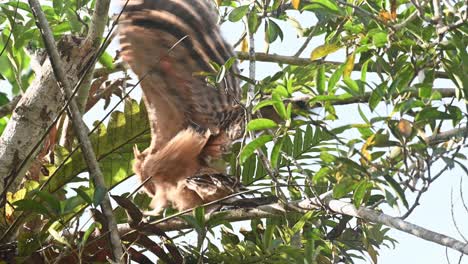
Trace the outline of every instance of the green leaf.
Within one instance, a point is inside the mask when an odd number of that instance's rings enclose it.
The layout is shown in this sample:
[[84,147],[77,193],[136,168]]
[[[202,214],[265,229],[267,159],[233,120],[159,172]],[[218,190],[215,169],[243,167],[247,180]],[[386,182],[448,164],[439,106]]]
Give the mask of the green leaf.
[[277,123],[274,121],[270,119],[263,118],[259,118],[250,121],[247,126],[247,129],[250,131],[265,130],[263,129],[275,128],[277,127]]
[[353,95],[357,96],[360,95],[360,89],[358,84],[353,80],[351,78],[345,77],[343,80],[346,85],[351,89],[347,90]]
[[226,69],[226,70],[230,70],[234,64],[237,60],[237,59],[234,55],[234,57],[229,58],[225,63],[224,65]]
[[358,185],[354,191],[353,197],[354,205],[357,207],[359,207],[363,202],[365,196],[370,185],[366,179],[362,180],[361,181]]
[[416,116],[415,120],[418,121],[430,121],[438,119],[442,120],[447,119],[447,120],[452,119],[451,115],[444,112],[438,111],[436,107],[427,107],[420,111]]
[[226,70],[225,64],[224,66],[223,64],[220,68],[216,77],[216,83],[221,83],[223,80],[225,76]]
[[93,200],[93,205],[96,207],[101,204],[101,203],[105,197],[107,193],[107,188],[100,187],[96,186],[94,191]]
[[323,162],[327,163],[331,163],[335,161],[336,159],[337,158],[326,151],[322,151],[320,154],[320,158]]
[[78,195],[79,196],[83,199],[86,203],[91,205],[93,203],[91,198],[86,191],[84,191],[81,187],[79,188],[72,188]]
[[234,22],[236,22],[242,19],[247,13],[249,9],[249,5],[245,5],[236,8],[232,10],[228,17],[229,21]]
[[318,94],[324,94],[326,85],[325,67],[322,65],[321,65],[318,70],[317,74],[317,78],[316,82]]
[[383,47],[385,46],[388,40],[387,33],[382,31],[380,32],[374,33],[372,36],[372,41],[374,45],[378,48]]
[[103,52],[99,59],[99,63],[105,67],[105,68],[110,69],[114,69],[115,67],[113,61],[114,63],[113,57],[107,52]]
[[[101,124],[90,137],[95,152],[105,178],[107,188],[111,187],[123,180],[133,173],[131,163],[134,159],[133,148],[136,144],[141,150],[149,146],[150,138],[150,130],[146,111],[143,104],[139,104],[134,100],[125,100],[124,112],[116,111],[112,113],[107,127]],[[79,174],[87,170],[87,166],[80,149],[76,151],[66,160],[69,154],[67,150],[56,146],[56,164],[64,163],[58,171],[56,167],[49,168],[50,173],[52,178],[46,188],[50,192],[54,192],[67,183],[73,180]]]
[[205,208],[202,206],[195,208],[194,213],[195,219],[197,222],[198,226],[203,227],[205,227]]
[[99,224],[96,222],[90,225],[85,232],[79,244],[80,248],[81,248],[86,245],[86,243],[91,234],[93,233],[98,226]]
[[340,65],[330,77],[328,81],[328,86],[327,88],[329,92],[332,92],[336,85],[340,79],[343,73],[344,69],[344,65]]
[[388,175],[384,175],[384,177],[389,185],[390,185],[397,194],[398,197],[402,202],[407,209],[409,206],[405,196],[404,191],[401,187],[392,177]]
[[50,216],[50,214],[46,207],[44,206],[40,203],[33,200],[22,199],[13,203],[14,207],[15,205],[15,210],[18,211],[32,212],[41,214],[45,216]]
[[296,223],[292,228],[292,230],[293,234],[297,233],[303,230],[304,226],[308,220],[309,222],[310,218],[312,218],[314,211],[309,211],[303,215],[300,220],[296,222]]
[[255,8],[254,6],[250,12],[249,11],[248,20],[248,24],[249,32],[253,34],[254,33],[258,30],[259,25],[260,25],[257,13]]
[[281,28],[273,20],[269,19],[268,21],[267,28],[266,36],[268,43],[272,43],[279,37],[282,41],[283,39],[283,33]]
[[63,0],[54,0],[52,1],[53,3],[53,7],[56,15],[61,16],[63,11]]
[[48,230],[49,234],[54,238],[54,240],[65,245],[69,248],[73,248],[72,247],[68,242],[63,235],[62,235],[57,231],[55,230],[53,226],[50,226]]
[[266,106],[270,106],[275,104],[276,102],[273,100],[268,99],[266,100],[260,101],[259,103],[254,106],[252,110],[253,112],[254,113],[260,109]]
[[369,107],[372,112],[374,111],[378,104],[382,101],[384,96],[385,96],[385,91],[387,88],[386,82],[385,82],[375,87],[377,88],[373,90],[370,97],[369,98]]
[[336,4],[335,2],[328,0],[319,0],[321,1],[314,2],[311,4],[305,5],[303,8],[303,10],[317,11],[325,11],[332,14],[341,14],[340,9]]
[[333,197],[337,199],[341,198],[345,196],[355,188],[353,187],[357,184],[353,181],[353,179],[349,177],[345,177],[337,184],[333,187]]
[[1,136],[8,122],[8,117],[2,117],[4,118],[0,118],[0,134]]
[[240,163],[242,164],[253,154],[255,150],[261,147],[272,140],[274,138],[270,135],[263,135],[259,137],[252,141],[244,147],[240,155]]
[[281,137],[276,143],[273,148],[271,154],[270,160],[272,168],[277,168],[278,164],[278,161],[281,153],[282,147],[284,141],[284,137]]
[[0,92],[0,106],[4,105],[10,102],[6,94],[2,92]]
[[417,84],[415,85],[418,89],[418,96],[422,98],[426,99],[430,98],[432,94],[432,90],[433,86],[432,85],[424,84]]
[[286,109],[280,95],[277,91],[274,91],[272,95],[273,106],[276,111],[283,120],[288,120],[289,117],[287,115]]
[[34,191],[33,193],[40,197],[42,201],[43,201],[51,208],[54,213],[58,215],[61,211],[61,207],[60,202],[56,197],[49,193],[44,191]]

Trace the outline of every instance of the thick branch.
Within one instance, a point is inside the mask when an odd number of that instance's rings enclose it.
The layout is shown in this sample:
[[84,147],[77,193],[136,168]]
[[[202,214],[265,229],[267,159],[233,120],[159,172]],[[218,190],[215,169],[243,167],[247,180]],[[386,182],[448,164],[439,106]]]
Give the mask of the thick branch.
[[[333,199],[329,196],[321,198],[314,198],[303,200],[299,202],[292,202],[286,206],[277,203],[265,206],[262,208],[276,208],[276,210],[266,210],[261,208],[249,209],[239,209],[220,212],[205,216],[207,221],[212,218],[222,219],[229,222],[283,216],[288,212],[288,208],[298,207],[304,210],[319,210],[324,206],[330,211],[335,213],[359,218],[369,222],[378,223],[391,227],[420,238],[429,241],[448,247],[468,255],[468,244],[455,239],[408,222],[365,207],[357,208],[351,203]],[[172,219],[155,225],[163,231],[170,231],[191,228],[191,226],[181,219]],[[119,225],[119,233],[125,234],[134,230],[127,224]]]
[[[258,61],[277,63],[293,65],[297,65],[304,66],[314,64],[320,65],[323,64],[338,65],[342,65],[342,62],[328,61],[313,61],[307,58],[300,58],[293,56],[288,56],[272,54],[260,53],[255,53],[255,60]],[[237,52],[237,57],[242,60],[249,60],[249,54],[244,52]],[[442,78],[446,79],[449,78],[448,74],[444,72],[438,71],[435,74],[437,78]],[[357,71],[361,70],[362,66],[358,64],[354,65],[354,70]],[[368,72],[376,71],[371,67]]]
[[[40,71],[36,72],[36,77],[30,86],[19,101],[0,139],[0,194],[4,194],[6,190],[15,190],[28,168],[37,146],[45,137],[50,126],[57,118],[58,114],[64,103],[62,96],[57,86],[49,59],[43,65]],[[77,83],[79,74],[85,68],[95,51],[95,50],[80,48],[80,44],[81,40],[74,38],[67,38],[60,43],[62,43],[61,50],[66,62],[63,66],[67,74],[69,81],[73,83]],[[4,197],[0,197],[0,202]]]
[[110,0],[98,0],[96,2],[90,27],[87,37],[85,41],[85,45],[90,45],[97,49],[100,46],[105,27],[107,23],[110,3]]
[[462,127],[435,134],[425,138],[425,141],[429,143],[430,144],[435,144],[439,143],[444,142],[452,138],[468,137],[468,127],[464,126],[466,127]]
[[[359,103],[368,103],[369,99],[372,94],[371,92],[367,92],[360,96],[354,96],[350,95],[345,97],[338,97],[334,100],[330,100],[332,105],[343,105]],[[433,88],[433,92],[437,92],[444,98],[450,97],[454,97],[456,92],[455,88]],[[295,98],[288,99],[292,102],[297,104],[301,103],[306,104],[314,97],[310,96],[303,96]],[[415,91],[410,91],[411,96],[418,96],[418,91],[414,90]],[[318,104],[309,106],[312,108],[320,107],[321,105]]]
[[[98,0],[95,4],[93,15],[90,26],[88,34],[84,42],[83,46],[90,49],[97,50],[101,46],[102,38],[106,24],[107,24],[109,8],[110,4],[110,0]],[[81,85],[80,89],[77,95],[77,102],[79,106],[80,112],[84,112],[89,93],[90,85],[93,75],[94,67],[91,67],[87,74],[84,78],[86,78],[85,85]]]
[[[36,20],[37,25],[41,32],[48,55],[50,59],[54,74],[59,84],[66,99],[73,97],[72,91],[72,87],[66,76],[62,62],[54,41],[53,34],[50,28],[47,20],[37,0],[29,0],[30,5]],[[98,163],[89,138],[87,134],[88,130],[81,116],[81,113],[75,100],[71,99],[69,107],[73,122],[74,133],[78,136],[84,156],[86,162],[97,189],[106,190],[104,178]],[[117,225],[113,213],[109,197],[106,193],[101,202],[101,207],[104,215],[107,221],[110,233],[110,239],[114,261],[118,262],[122,261],[123,251],[119,236],[117,232]]]

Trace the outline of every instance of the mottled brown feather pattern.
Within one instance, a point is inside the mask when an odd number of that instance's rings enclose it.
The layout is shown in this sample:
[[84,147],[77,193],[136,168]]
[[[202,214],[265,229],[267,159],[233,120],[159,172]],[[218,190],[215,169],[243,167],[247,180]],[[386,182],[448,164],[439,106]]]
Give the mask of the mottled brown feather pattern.
[[210,181],[214,184],[209,188],[204,185],[210,195],[203,195],[203,191],[194,187],[194,180],[188,186],[187,179],[194,176],[208,177],[207,171],[217,175],[225,175],[211,167],[205,162],[210,159],[217,159],[243,131],[244,109],[239,105],[241,90],[235,75],[239,73],[236,63],[232,67],[219,87],[214,87],[206,82],[200,72],[213,72],[210,63],[224,64],[234,54],[230,46],[223,40],[216,22],[216,17],[206,0],[131,0],[120,20],[120,29],[121,55],[140,79],[151,128],[152,140],[149,148],[141,152],[135,150],[135,162],[134,169],[141,181],[151,178],[145,185],[147,192],[154,197],[152,205],[155,214],[170,204],[180,210],[190,208],[213,199],[223,197],[231,191],[220,186],[220,182],[227,183],[231,181]]

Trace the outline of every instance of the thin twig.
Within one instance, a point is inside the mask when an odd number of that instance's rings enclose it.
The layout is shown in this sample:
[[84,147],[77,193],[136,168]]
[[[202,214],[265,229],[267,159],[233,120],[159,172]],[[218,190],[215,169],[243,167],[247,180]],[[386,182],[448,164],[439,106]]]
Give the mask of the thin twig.
[[[46,49],[48,53],[55,76],[62,91],[66,98],[73,98],[72,92],[72,88],[66,76],[60,56],[56,47],[51,29],[38,1],[36,0],[28,0],[36,20],[37,25],[41,32]],[[87,128],[81,116],[81,113],[76,102],[72,99],[69,106],[69,110],[73,120],[74,131],[80,141],[84,155],[85,160],[89,168],[91,177],[93,178],[97,189],[106,190],[104,178],[98,163],[90,141],[87,135]],[[106,193],[101,202],[101,208],[108,224],[110,233],[110,241],[113,254],[113,260],[117,263],[121,262],[123,255],[123,251],[115,219],[112,212],[112,208],[108,194]]]
[[[272,54],[269,54],[257,52],[254,57],[256,61],[268,62],[285,64],[294,65],[304,66],[311,65],[331,65],[340,66],[345,62],[327,61],[313,61],[307,58],[299,58],[292,56],[288,56]],[[241,60],[249,60],[250,58],[249,53],[241,52],[236,52],[237,57]],[[435,71],[435,77],[440,78],[448,79],[449,77],[447,73],[440,71]],[[354,67],[354,71],[360,71],[363,67],[357,63]],[[370,67],[369,72],[375,71],[374,67]]]
[[309,36],[308,36],[303,44],[294,55],[294,57],[300,57],[300,56],[304,50],[305,50],[312,39],[313,38],[316,31],[318,27],[317,25],[316,25],[309,34]]
[[466,242],[468,242],[467,238],[464,236],[460,229],[458,224],[457,223],[455,215],[454,205],[453,198],[453,189],[452,187],[450,194],[451,194],[450,199],[451,208],[450,206],[451,213],[451,217],[453,224],[455,227],[460,237]]
[[[463,177],[465,176],[461,176],[460,179],[459,189],[459,193],[461,198],[462,204],[466,212],[467,214],[468,212],[468,206],[466,202],[465,201],[463,189]],[[466,173],[468,176],[468,171]]]

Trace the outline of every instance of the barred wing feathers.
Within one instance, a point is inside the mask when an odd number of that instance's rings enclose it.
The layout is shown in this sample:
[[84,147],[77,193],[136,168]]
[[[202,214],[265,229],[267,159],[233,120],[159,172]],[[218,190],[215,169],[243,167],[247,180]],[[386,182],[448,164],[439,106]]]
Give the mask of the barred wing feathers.
[[200,72],[213,72],[210,61],[221,65],[234,55],[231,48],[222,38],[215,17],[208,4],[203,0],[131,0],[121,18],[119,26],[122,58],[127,62],[140,79],[151,128],[152,141],[150,147],[142,152],[136,149],[134,169],[141,181],[146,182],[144,187],[153,198],[152,206],[154,215],[158,213],[170,203],[180,211],[225,196],[235,191],[230,187],[224,186],[220,183],[230,183],[229,179],[224,181],[219,181],[216,175],[222,173],[210,167],[206,161],[213,157],[218,158],[231,142],[243,133],[243,110],[240,105],[241,90],[235,76],[238,72],[237,65],[232,66],[219,88],[208,84]]

